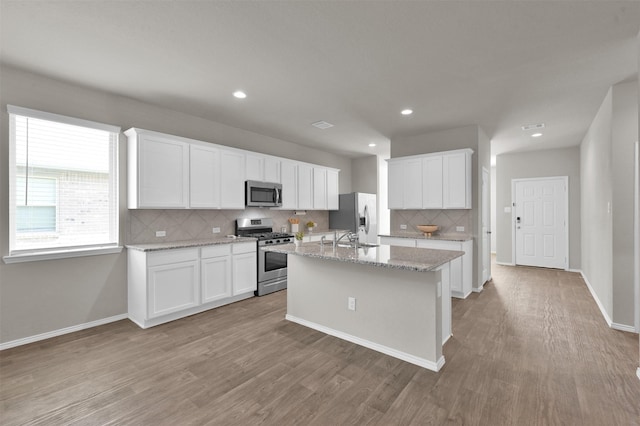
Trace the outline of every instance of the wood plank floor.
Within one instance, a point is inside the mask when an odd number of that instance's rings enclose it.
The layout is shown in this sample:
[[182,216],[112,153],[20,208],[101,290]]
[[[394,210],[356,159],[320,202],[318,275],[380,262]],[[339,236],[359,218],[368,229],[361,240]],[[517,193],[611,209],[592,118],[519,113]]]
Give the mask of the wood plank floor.
[[640,425],[640,382],[634,374],[638,363],[638,335],[608,329],[579,274],[560,271],[493,265],[493,279],[481,293],[453,302],[453,336],[445,346],[446,365],[438,374],[284,320],[286,292],[255,298],[143,331],[127,320],[0,352],[0,424],[5,425],[348,425],[356,424],[397,425],[457,424],[472,425]]

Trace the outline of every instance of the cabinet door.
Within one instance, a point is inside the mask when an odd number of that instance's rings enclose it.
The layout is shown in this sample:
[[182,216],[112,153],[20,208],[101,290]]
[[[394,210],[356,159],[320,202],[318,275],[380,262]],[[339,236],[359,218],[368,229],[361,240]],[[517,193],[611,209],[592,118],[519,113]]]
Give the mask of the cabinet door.
[[443,179],[442,156],[431,156],[423,159],[423,209],[441,209],[443,205],[443,191],[442,189]]
[[189,261],[165,265],[153,266],[148,268],[149,291],[148,306],[148,318],[153,318],[190,308],[198,306],[200,298],[199,287],[198,260]]
[[301,163],[297,165],[297,178],[298,183],[297,190],[297,209],[313,209],[313,167],[309,166],[309,165]]
[[188,208],[189,168],[189,145],[180,141],[174,141],[168,138],[162,138],[149,135],[139,135],[138,169],[138,189],[139,199],[138,208]]
[[189,204],[191,208],[205,208],[220,209],[220,154],[218,149],[191,145],[190,148],[190,191]]
[[462,293],[463,287],[463,277],[462,258],[460,257],[455,259],[450,262],[450,285],[451,291],[456,291],[454,292]]
[[261,155],[253,153],[246,153],[246,180],[265,181],[264,176],[264,164],[265,158]]
[[409,247],[416,248],[416,240],[411,238],[392,237],[382,236],[380,239],[380,244],[394,246]]
[[281,166],[281,182],[283,187],[282,190],[282,209],[289,210],[293,210],[297,208],[297,166],[295,162],[286,161],[282,161]]
[[232,275],[233,287],[233,296],[257,290],[257,255],[255,251],[248,253],[234,254],[232,258],[233,268]]
[[327,169],[320,167],[313,167],[313,208],[319,210],[327,210]]
[[227,256],[215,257],[201,260],[201,281],[202,303],[212,302],[226,298],[231,297],[232,291],[231,256]]
[[264,157],[264,182],[270,182],[281,183],[281,162],[279,159],[272,157]]
[[220,178],[221,184],[221,208],[226,209],[245,209],[245,157],[243,153],[233,151],[221,150],[221,174]]
[[403,162],[403,170],[404,174],[403,179],[403,197],[404,201],[403,204],[405,209],[422,209],[422,158],[408,160]]
[[335,170],[327,170],[327,210],[339,210],[339,172]]
[[463,152],[461,153],[447,154],[443,155],[443,208],[453,208],[466,209],[471,208],[471,185],[470,181],[471,175],[469,154]]
[[404,209],[403,195],[404,191],[403,176],[403,165],[401,161],[388,162],[388,209]]

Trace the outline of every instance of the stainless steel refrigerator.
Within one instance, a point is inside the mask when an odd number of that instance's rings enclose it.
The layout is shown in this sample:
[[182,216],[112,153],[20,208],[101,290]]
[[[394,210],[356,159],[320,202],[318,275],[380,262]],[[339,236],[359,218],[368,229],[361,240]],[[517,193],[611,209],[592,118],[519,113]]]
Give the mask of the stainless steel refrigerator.
[[360,193],[339,194],[339,210],[329,212],[329,227],[332,229],[343,229],[351,231],[358,234],[360,242],[375,244],[377,243],[378,232],[376,210],[376,194]]

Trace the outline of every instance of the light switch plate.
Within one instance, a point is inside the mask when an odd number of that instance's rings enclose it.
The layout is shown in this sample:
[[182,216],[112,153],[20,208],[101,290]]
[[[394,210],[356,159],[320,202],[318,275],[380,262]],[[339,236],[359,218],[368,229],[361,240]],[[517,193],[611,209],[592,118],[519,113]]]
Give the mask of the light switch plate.
[[220,227],[213,227],[212,229],[212,233],[220,233],[221,231]]
[[156,231],[156,234],[155,232],[156,237],[166,237],[166,231]]
[[407,225],[405,224],[401,224],[400,227],[401,230],[405,230],[407,229]]
[[465,227],[463,226],[457,226],[456,229],[457,232],[463,232],[465,231]]

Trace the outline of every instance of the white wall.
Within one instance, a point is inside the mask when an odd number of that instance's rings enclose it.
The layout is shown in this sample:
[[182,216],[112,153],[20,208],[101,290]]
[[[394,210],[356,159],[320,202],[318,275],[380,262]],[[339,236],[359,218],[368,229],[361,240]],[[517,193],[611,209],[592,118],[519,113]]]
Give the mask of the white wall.
[[352,159],[351,163],[352,173],[351,188],[352,192],[359,192],[377,194],[378,190],[378,166],[377,157],[374,155]]
[[[298,160],[311,162],[340,169],[340,192],[351,192],[351,160],[343,157],[235,128],[211,121],[143,103],[127,98],[2,66],[0,70],[0,119],[0,255],[7,255],[9,250],[8,125],[7,103],[14,105],[121,126],[124,130],[133,126],[236,147]],[[125,313],[127,309],[127,270],[126,251],[120,254],[5,265],[0,261],[0,344]],[[121,230],[120,241],[124,239],[124,225],[129,217],[126,208],[126,161],[125,138],[121,136],[120,151]]]
[[496,161],[496,227],[494,231],[496,235],[496,261],[501,263],[512,264],[512,233],[513,229],[512,214],[504,212],[504,208],[512,206],[512,179],[563,176],[569,176],[569,269],[580,269],[581,249],[580,202],[581,196],[580,151],[578,147],[564,149],[546,150],[504,154],[497,156]]
[[635,314],[633,280],[633,238],[632,233],[633,213],[633,144],[638,138],[638,111],[637,82],[616,84],[608,91],[581,145],[582,213],[582,269],[604,311],[608,321],[614,322],[614,326],[633,327]]

